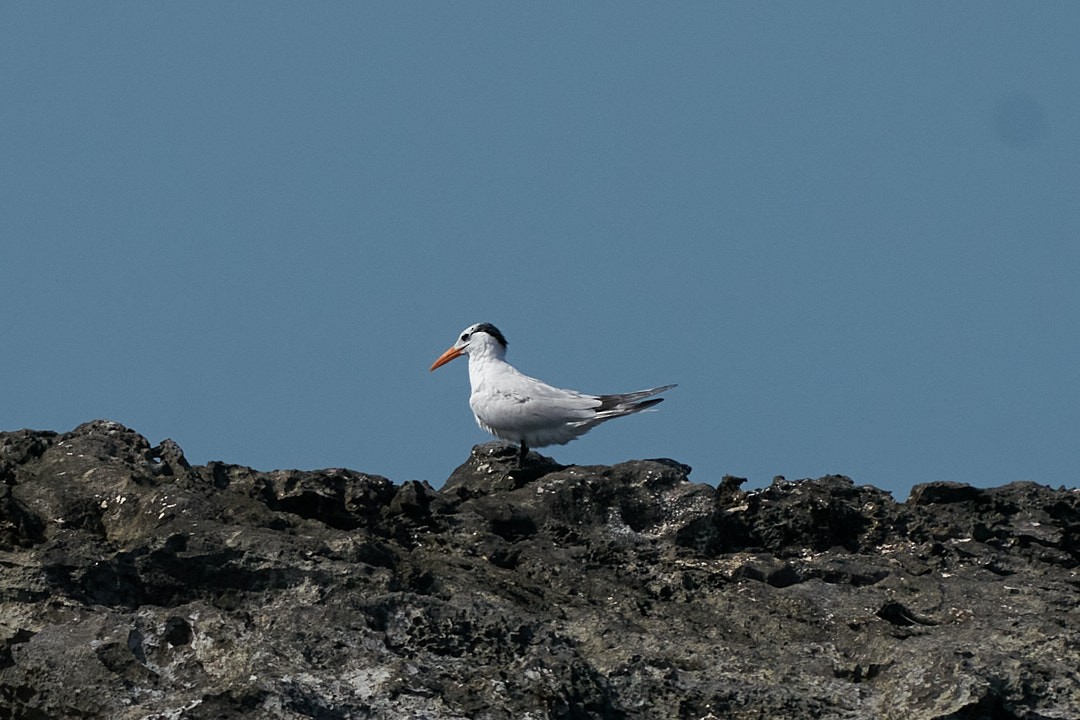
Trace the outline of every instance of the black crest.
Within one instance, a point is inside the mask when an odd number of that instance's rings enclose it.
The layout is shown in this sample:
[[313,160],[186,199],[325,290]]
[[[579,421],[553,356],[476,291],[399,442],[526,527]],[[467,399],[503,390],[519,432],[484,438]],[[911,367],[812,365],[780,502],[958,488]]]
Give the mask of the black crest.
[[493,325],[489,323],[481,323],[475,327],[474,332],[484,332],[490,335],[500,343],[504,349],[507,347],[507,341],[501,332]]

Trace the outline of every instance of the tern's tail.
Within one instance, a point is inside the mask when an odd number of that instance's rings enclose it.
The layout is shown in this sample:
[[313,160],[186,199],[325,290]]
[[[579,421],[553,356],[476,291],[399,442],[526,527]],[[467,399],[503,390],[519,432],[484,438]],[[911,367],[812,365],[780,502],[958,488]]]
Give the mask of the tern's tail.
[[623,394],[602,395],[598,397],[601,403],[595,410],[597,416],[605,419],[638,412],[646,409],[663,401],[663,397],[649,400],[643,400],[673,388],[678,385],[672,384],[651,389]]

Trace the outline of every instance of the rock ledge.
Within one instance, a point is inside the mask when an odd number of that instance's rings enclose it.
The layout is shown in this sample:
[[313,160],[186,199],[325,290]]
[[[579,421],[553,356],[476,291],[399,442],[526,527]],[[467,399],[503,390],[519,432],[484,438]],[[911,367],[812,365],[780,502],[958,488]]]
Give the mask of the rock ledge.
[[689,468],[671,460],[642,460],[606,467],[564,467],[534,453],[524,471],[512,471],[513,449],[497,444],[479,445],[440,490],[348,470],[262,472],[220,463],[192,467],[170,439],[156,446],[118,423],[93,421],[64,434],[22,430],[0,436],[0,719],[85,718],[187,720],[218,718],[768,718],[1039,719],[1080,717],[1080,493],[1021,482],[990,490],[949,483],[920,484],[905,503],[841,476],[791,482],[779,478],[767,489],[745,493],[738,478],[726,478],[718,487],[688,482]]

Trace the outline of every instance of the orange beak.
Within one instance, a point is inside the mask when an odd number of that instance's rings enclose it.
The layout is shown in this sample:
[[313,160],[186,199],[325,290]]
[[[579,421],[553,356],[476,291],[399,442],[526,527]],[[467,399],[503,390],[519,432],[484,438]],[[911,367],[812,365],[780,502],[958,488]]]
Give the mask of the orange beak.
[[429,371],[433,371],[443,365],[464,354],[461,350],[451,347],[436,360],[429,369]]

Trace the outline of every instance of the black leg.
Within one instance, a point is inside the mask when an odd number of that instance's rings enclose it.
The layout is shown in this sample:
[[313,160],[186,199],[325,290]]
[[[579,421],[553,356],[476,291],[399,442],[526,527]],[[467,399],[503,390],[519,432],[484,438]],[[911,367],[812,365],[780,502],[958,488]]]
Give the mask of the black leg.
[[521,441],[517,460],[517,466],[520,470],[524,465],[525,461],[528,451],[528,447],[525,441],[523,440]]

